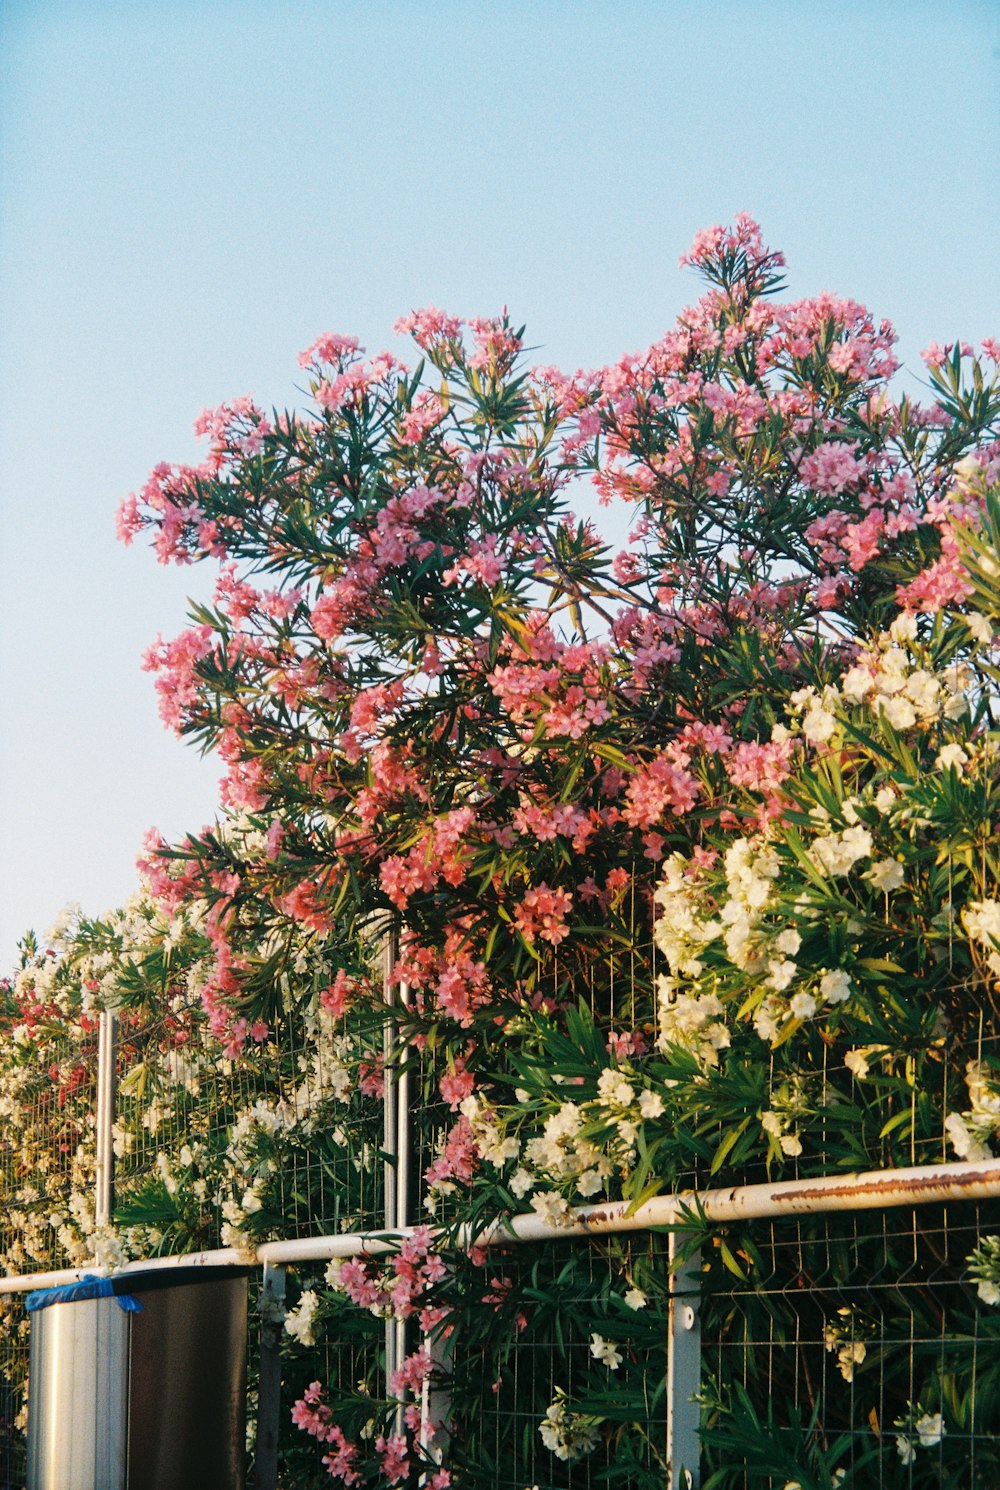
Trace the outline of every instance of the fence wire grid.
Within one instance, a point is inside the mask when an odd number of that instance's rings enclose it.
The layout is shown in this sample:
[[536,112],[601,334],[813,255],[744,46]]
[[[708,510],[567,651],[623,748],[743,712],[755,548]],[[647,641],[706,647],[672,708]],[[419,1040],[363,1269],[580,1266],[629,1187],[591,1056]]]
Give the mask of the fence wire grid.
[[[697,1307],[701,1346],[699,1393],[703,1446],[700,1479],[715,1490],[811,1490],[800,1455],[848,1490],[995,1490],[1000,1481],[1000,1319],[982,1306],[967,1260],[1000,1226],[1000,1200],[716,1225],[701,1238]],[[292,1239],[371,1231],[428,1220],[421,1180],[451,1116],[437,1098],[433,1055],[409,1062],[411,1115],[395,1125],[410,1164],[405,1179],[388,1134],[375,1049],[367,1091],[348,1075],[338,1023],[278,1022],[264,1042],[224,1056],[194,1007],[122,1012],[116,1048],[115,1227],[103,1263],[227,1246],[237,1221],[251,1237]],[[671,1482],[667,1454],[669,1237],[653,1232],[499,1247],[477,1263],[482,1276],[438,1368],[458,1423],[447,1455],[466,1484],[480,1490],[648,1490]],[[7,1275],[84,1265],[94,1227],[97,1033],[52,1034],[43,1067],[24,1062],[2,1091],[0,1260]],[[318,1446],[293,1427],[291,1405],[315,1379],[353,1411],[359,1433],[370,1435],[385,1403],[392,1353],[382,1322],[355,1312],[353,1325],[344,1311],[313,1343],[284,1339],[278,1487],[299,1490],[330,1484]],[[20,1295],[0,1296],[0,1484],[15,1490],[24,1486],[28,1321]],[[251,1280],[247,1453],[251,1476],[257,1420],[258,1278]],[[303,1263],[288,1268],[289,1306],[327,1285],[323,1266]],[[943,1136],[913,1143],[914,1163],[946,1158]],[[708,1177],[693,1167],[685,1182],[705,1186]]]

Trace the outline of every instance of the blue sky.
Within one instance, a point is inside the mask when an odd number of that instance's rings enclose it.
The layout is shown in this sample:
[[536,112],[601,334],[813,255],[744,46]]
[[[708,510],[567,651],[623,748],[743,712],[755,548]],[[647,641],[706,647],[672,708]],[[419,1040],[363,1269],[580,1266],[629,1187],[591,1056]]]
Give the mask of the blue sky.
[[909,368],[927,341],[1000,334],[997,280],[999,10],[980,1],[714,0],[712,4],[449,0],[168,4],[0,0],[0,700],[0,971],[26,925],[45,929],[68,899],[98,914],[134,887],[134,856],[147,826],[173,835],[211,818],[218,770],[161,729],[140,654],[157,633],[182,629],[186,594],[207,589],[209,574],[160,569],[150,553],[115,544],[113,510],[157,460],[193,457],[192,421],[203,406],[246,391],[283,406],[296,398],[297,353],[325,329],[355,332],[372,351],[391,342],[392,321],[412,306],[434,303],[462,314],[491,313],[507,302],[545,361],[591,367],[657,337],[697,291],[676,260],[697,229],[749,209],[788,258],[792,294],[832,288],[895,320]]

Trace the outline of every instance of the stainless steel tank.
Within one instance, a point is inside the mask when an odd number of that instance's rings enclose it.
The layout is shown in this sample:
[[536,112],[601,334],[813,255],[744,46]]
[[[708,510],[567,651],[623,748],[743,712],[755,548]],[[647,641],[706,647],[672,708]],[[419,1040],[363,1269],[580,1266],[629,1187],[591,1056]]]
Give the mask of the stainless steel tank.
[[48,1306],[32,1316],[30,1341],[27,1476],[28,1490],[125,1490],[127,1461],[130,1319],[113,1298],[98,1298]]
[[119,1275],[114,1285],[138,1298],[142,1312],[124,1313],[114,1297],[54,1303],[32,1315],[28,1425],[28,1490],[244,1490],[247,1309],[246,1273],[225,1269],[187,1267]]

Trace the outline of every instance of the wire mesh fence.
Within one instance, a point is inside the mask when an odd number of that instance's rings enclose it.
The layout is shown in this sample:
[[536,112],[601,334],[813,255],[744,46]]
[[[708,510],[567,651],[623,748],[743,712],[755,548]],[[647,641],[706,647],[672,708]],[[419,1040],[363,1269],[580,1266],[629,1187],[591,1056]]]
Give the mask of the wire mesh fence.
[[[943,1486],[986,1489],[1000,1481],[1000,1318],[984,1306],[969,1272],[969,1259],[988,1234],[1000,1228],[1000,1205],[994,1201],[979,1204],[927,1205],[855,1216],[849,1213],[750,1224],[727,1243],[722,1232],[706,1250],[702,1313],[703,1380],[711,1461],[727,1490],[793,1481],[791,1471],[781,1480],[780,1453],[801,1458],[803,1442],[829,1463],[831,1478],[871,1487]],[[721,1427],[713,1445],[712,1422]]]
[[[990,1490],[1000,1481],[1000,1323],[969,1272],[969,1259],[1000,1227],[1000,1201],[910,1205],[884,1211],[812,1215],[701,1227],[700,1378],[674,1387],[701,1395],[702,1482],[722,1490],[783,1490],[797,1484]],[[102,1265],[233,1244],[374,1232],[434,1220],[422,1176],[440,1155],[456,1115],[440,1097],[441,1053],[403,1050],[373,1022],[365,1032],[318,1010],[276,1018],[265,1037],[228,1053],[214,1037],[197,1001],[121,1010],[115,1057],[115,1238],[107,1240]],[[486,1490],[587,1490],[600,1484],[650,1490],[669,1474],[670,1238],[661,1230],[498,1247],[454,1261],[466,1274],[450,1339],[439,1340],[437,1388],[455,1421],[447,1458],[467,1484]],[[97,1022],[52,1022],[4,1075],[0,1137],[0,1254],[7,1275],[81,1265],[94,1258]],[[421,1342],[417,1325],[395,1326],[334,1298],[335,1285],[324,1266],[304,1263],[291,1269],[288,1305],[295,1310],[310,1290],[323,1302],[316,1328],[283,1338],[278,1486],[298,1490],[330,1483],[321,1450],[292,1423],[292,1406],[316,1380],[347,1415],[362,1443],[388,1421],[391,1373]],[[29,1327],[22,1300],[0,1296],[0,1484],[23,1486]],[[250,1316],[247,1454],[252,1469],[259,1414],[257,1281]],[[913,1161],[937,1164],[946,1157],[944,1133],[913,1139]],[[853,1074],[822,1065],[816,1080],[843,1089]],[[682,1182],[704,1188],[709,1175],[695,1162]],[[361,1068],[347,1056],[359,1038],[368,1044]]]
[[7,1490],[18,1490],[26,1481],[26,1446],[29,1319],[21,1295],[8,1295],[0,1299],[0,1484]]
[[383,1187],[377,1158],[383,1141],[381,1104],[376,1089],[360,1090],[342,1057],[347,1036],[330,1020],[308,1031],[291,1019],[280,1021],[267,1040],[227,1056],[194,1009],[187,1018],[127,1018],[119,1038],[115,1136],[116,1214],[120,1222],[137,1226],[136,1244],[156,1251],[219,1247],[240,1227],[250,1238],[303,1236],[365,1229],[384,1223]]
[[569,1241],[520,1247],[491,1258],[484,1281],[482,1322],[468,1324],[454,1350],[453,1405],[464,1425],[461,1458],[470,1480],[504,1490],[533,1486],[585,1490],[598,1485],[663,1485],[666,1472],[666,1406],[667,1338],[660,1310],[632,1310],[623,1298],[640,1281],[653,1297],[657,1279],[665,1287],[667,1237],[648,1233],[629,1238],[608,1238],[603,1243]]

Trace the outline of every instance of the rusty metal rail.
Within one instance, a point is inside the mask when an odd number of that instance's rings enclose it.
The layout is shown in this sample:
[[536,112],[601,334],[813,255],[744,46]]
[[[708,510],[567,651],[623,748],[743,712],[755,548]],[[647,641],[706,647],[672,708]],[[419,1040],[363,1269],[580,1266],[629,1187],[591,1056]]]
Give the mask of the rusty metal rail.
[[[699,1224],[870,1209],[1000,1197],[1000,1159],[974,1163],[963,1162],[801,1179],[657,1196],[634,1208],[624,1201],[575,1207],[564,1224],[549,1223],[533,1212],[519,1214],[476,1232],[463,1227],[451,1245],[461,1248],[531,1243],[661,1228],[697,1228]],[[418,1229],[404,1226],[379,1230],[273,1241],[245,1251],[229,1248],[146,1259],[128,1264],[120,1272],[203,1265],[280,1265],[386,1253]],[[76,1281],[86,1273],[108,1271],[93,1267],[0,1277],[0,1295]]]

